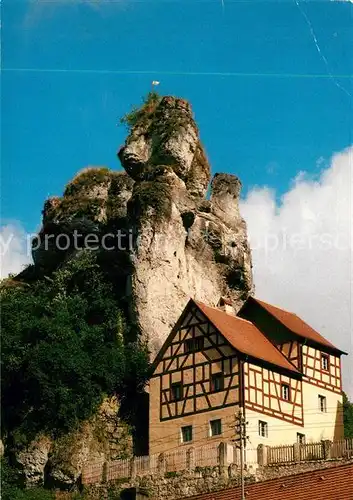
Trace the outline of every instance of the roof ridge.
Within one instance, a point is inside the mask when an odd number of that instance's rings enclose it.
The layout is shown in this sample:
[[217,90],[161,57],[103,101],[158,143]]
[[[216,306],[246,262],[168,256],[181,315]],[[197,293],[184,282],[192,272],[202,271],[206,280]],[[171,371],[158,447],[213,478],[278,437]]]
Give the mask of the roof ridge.
[[[210,306],[198,301],[194,301],[197,307],[202,308],[201,311],[219,332],[234,348],[243,354],[251,357],[263,362],[266,362],[278,369],[284,369],[293,373],[302,375],[298,368],[284,356],[284,355],[253,322],[240,317],[236,315],[228,314],[224,311],[216,307]],[[217,325],[214,319],[207,314],[207,309],[211,309],[210,314],[214,311],[219,314],[224,318],[228,318],[230,320],[241,320],[249,326],[256,334],[261,336],[262,342],[265,343],[263,347],[267,346],[277,353],[278,359],[270,359],[263,354],[256,353],[252,353],[244,349],[244,346],[240,347],[239,342],[240,337],[234,334],[233,330],[227,333],[222,328],[221,326]],[[247,333],[243,334],[242,338],[248,338]],[[236,346],[232,342],[238,342]],[[283,361],[279,362],[279,358]]]
[[228,317],[232,317],[240,320],[250,324],[256,328],[256,329],[262,333],[256,325],[251,321],[246,319],[239,316],[238,317],[238,313],[233,315],[234,314],[230,314],[225,311],[221,309],[216,306],[212,306],[204,303],[205,302],[197,301],[195,299],[196,304],[201,304],[205,306],[206,307],[216,310],[216,311],[224,314]]
[[255,297],[253,297],[255,300],[261,303],[263,303],[269,306],[274,307],[282,311],[296,316],[303,321],[304,321],[302,318],[292,311],[289,310],[279,306],[265,301],[261,299],[259,299]]

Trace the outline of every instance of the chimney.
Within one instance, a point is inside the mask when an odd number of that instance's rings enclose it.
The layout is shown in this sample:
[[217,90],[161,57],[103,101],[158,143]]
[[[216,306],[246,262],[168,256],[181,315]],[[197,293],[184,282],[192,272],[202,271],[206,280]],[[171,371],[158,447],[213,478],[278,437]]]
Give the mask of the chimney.
[[224,297],[221,297],[218,303],[217,307],[228,314],[235,316],[236,316],[236,313],[231,301],[228,299]]

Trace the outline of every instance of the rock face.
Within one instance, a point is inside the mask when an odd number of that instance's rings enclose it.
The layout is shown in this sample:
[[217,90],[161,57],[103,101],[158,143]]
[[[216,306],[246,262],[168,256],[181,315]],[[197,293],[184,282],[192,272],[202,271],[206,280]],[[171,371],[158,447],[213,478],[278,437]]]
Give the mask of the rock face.
[[211,197],[207,201],[206,193],[210,180],[210,169],[189,104],[183,100],[165,96],[146,119],[136,124],[118,154],[124,168],[135,180],[131,199],[128,204],[129,223],[135,237],[130,252],[132,259],[132,271],[128,278],[127,293],[130,298],[130,317],[137,325],[143,336],[149,339],[151,350],[156,354],[190,297],[215,306],[222,295],[231,299],[236,307],[240,307],[252,290],[251,258],[245,223],[240,215],[238,206],[241,184],[237,177],[227,174],[216,174],[211,183]]
[[37,268],[53,269],[77,252],[74,236],[78,234],[78,246],[85,246],[85,238],[97,238],[103,259],[120,287],[120,292],[126,301],[129,318],[143,337],[149,340],[152,356],[157,352],[190,297],[215,306],[222,295],[233,301],[235,308],[240,307],[252,290],[251,258],[245,223],[240,215],[238,206],[241,184],[237,177],[229,174],[216,174],[212,180],[209,200],[206,195],[211,179],[209,166],[188,101],[166,96],[144,105],[118,155],[126,172],[114,172],[104,168],[89,168],[82,171],[68,184],[62,198],[51,198],[45,203],[43,213],[43,226],[32,252]]
[[51,439],[45,436],[38,436],[38,438],[32,442],[31,442],[29,446],[19,452],[16,457],[17,465],[20,471],[22,472],[24,481],[27,486],[31,486],[45,483],[44,482],[44,473],[52,443]]
[[24,449],[16,453],[15,457],[18,469],[22,474],[23,480],[27,487],[44,484],[48,486],[63,489],[70,489],[79,482],[83,467],[89,462],[105,461],[117,459],[130,458],[133,453],[133,444],[130,429],[118,418],[119,404],[116,397],[105,399],[96,415],[88,421],[82,423],[78,430],[54,440],[44,436],[40,436]]
[[65,436],[55,441],[48,459],[46,482],[48,485],[62,489],[70,489],[72,485],[77,483],[84,467],[87,462],[107,461],[115,459],[130,458],[132,455],[132,439],[128,427],[117,418],[119,407],[116,397],[105,400],[96,416],[88,422],[83,423],[78,431]]

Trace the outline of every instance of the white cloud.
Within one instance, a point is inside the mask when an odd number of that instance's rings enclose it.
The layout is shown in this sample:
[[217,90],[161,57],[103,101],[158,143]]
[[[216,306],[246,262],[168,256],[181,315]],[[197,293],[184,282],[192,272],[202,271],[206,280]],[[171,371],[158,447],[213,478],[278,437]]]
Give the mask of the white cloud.
[[10,224],[0,226],[0,256],[1,260],[0,273],[0,278],[4,278],[11,274],[15,274],[21,271],[28,264],[32,262],[30,249],[31,245],[27,243],[27,234],[21,225],[17,223],[8,223]]
[[352,261],[353,181],[353,146],[331,157],[328,168],[324,169],[318,177],[314,178],[303,172],[298,175],[289,191],[283,196],[280,204],[276,203],[275,192],[266,187],[253,189],[241,204],[241,211],[248,225],[249,238],[253,252],[254,277],[256,289],[256,296],[274,304],[295,312],[341,349],[350,353],[343,360],[344,388],[353,398],[353,326]]

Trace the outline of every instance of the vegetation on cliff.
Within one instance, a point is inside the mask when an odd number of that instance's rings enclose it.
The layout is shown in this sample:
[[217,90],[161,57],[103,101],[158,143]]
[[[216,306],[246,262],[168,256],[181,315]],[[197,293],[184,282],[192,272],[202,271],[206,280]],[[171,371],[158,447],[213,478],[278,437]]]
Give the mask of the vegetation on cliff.
[[129,131],[138,124],[144,123],[151,118],[158,105],[161,100],[161,96],[156,92],[151,91],[147,95],[143,100],[142,106],[134,106],[131,111],[126,114],[121,118],[120,122],[128,127]]
[[55,437],[76,427],[81,421],[90,417],[97,409],[105,395],[117,394],[121,399],[142,389],[146,380],[148,367],[148,354],[146,346],[128,341],[132,336],[114,295],[112,286],[98,264],[95,256],[88,252],[84,252],[48,277],[28,285],[16,287],[4,287],[1,292],[2,304],[2,432],[14,447],[23,445],[40,432]]
[[344,429],[344,434],[345,438],[353,438],[353,402],[350,402],[346,394],[347,393],[343,393],[343,407]]

